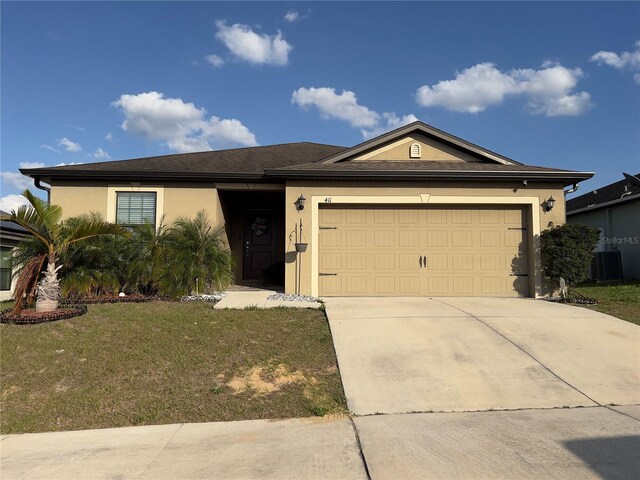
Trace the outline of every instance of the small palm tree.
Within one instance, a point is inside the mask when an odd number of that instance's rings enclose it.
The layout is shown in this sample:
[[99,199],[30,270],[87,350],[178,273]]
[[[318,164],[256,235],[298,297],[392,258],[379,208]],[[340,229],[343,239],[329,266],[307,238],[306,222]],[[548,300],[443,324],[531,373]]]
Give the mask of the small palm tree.
[[[29,190],[25,190],[22,195],[27,199],[30,205],[21,206],[17,211],[13,210],[10,215],[2,215],[1,219],[19,224],[33,235],[32,241],[34,245],[39,243],[42,253],[23,264],[17,284],[15,306],[12,313],[16,314],[20,312],[22,304],[22,296],[28,289],[30,285],[37,285],[37,295],[36,310],[46,312],[53,311],[57,308],[60,295],[60,288],[58,274],[63,265],[57,263],[61,255],[65,253],[69,246],[81,241],[100,235],[128,235],[128,231],[121,226],[100,220],[87,218],[75,221],[67,225],[62,220],[62,210],[60,206],[50,204],[33,195]],[[43,278],[38,282],[38,278],[46,260],[46,267]]]
[[233,260],[230,252],[223,241],[223,228],[213,229],[204,211],[199,211],[193,219],[185,217],[179,217],[166,233],[164,250],[166,257],[163,273],[160,283],[161,291],[171,296],[179,296],[192,293],[198,294],[209,289],[220,289],[224,288],[233,281]]

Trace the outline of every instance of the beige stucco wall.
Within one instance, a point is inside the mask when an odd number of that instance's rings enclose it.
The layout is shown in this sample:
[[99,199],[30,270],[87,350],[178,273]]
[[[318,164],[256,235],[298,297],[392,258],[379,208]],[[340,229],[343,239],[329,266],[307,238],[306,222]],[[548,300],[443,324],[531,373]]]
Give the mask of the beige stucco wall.
[[419,133],[414,133],[400,139],[387,144],[353,158],[352,161],[375,160],[421,160],[415,158],[410,158],[410,146],[414,143],[418,143],[421,147],[421,159],[426,160],[455,161],[468,161],[477,162],[478,159]]
[[[286,232],[294,231],[296,223],[302,221],[308,248],[300,257],[301,265],[301,274],[300,281],[302,294],[313,295],[317,294],[314,279],[317,273],[313,271],[314,256],[317,255],[317,229],[314,233],[318,205],[330,197],[334,202],[341,197],[350,197],[351,203],[375,201],[392,203],[403,202],[414,204],[418,202],[435,202],[444,197],[457,201],[466,196],[470,203],[488,200],[491,204],[504,203],[530,205],[529,214],[531,221],[536,218],[538,223],[528,230],[532,235],[547,228],[551,224],[563,224],[565,219],[565,208],[562,184],[552,184],[523,187],[519,182],[476,185],[470,182],[448,183],[400,183],[382,182],[378,183],[332,182],[304,182],[296,181],[287,183],[286,192]],[[541,295],[545,293],[542,289],[541,282],[538,239],[534,238],[529,241],[531,269],[535,274],[530,276],[531,282],[531,295]],[[286,250],[286,291],[294,294],[295,276],[295,258],[293,243],[288,243]],[[552,195],[557,201],[552,212],[544,212],[543,203]],[[296,210],[294,203],[302,193],[306,198],[306,208],[300,212]]]
[[188,184],[182,183],[148,184],[132,187],[131,184],[105,183],[84,184],[80,183],[52,184],[51,193],[51,202],[61,206],[65,218],[97,211],[110,221],[115,221],[115,203],[117,191],[156,191],[158,195],[158,216],[165,215],[165,224],[170,224],[180,216],[192,217],[200,210],[205,210],[212,224],[217,225],[223,224],[224,220],[215,184]]

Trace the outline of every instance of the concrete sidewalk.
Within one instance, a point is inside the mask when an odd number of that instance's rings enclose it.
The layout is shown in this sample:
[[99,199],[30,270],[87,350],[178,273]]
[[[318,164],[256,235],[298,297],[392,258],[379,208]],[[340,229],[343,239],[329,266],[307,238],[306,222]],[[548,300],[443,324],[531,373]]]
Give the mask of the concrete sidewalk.
[[275,421],[271,420],[133,427],[83,431],[12,435],[3,438],[0,444],[1,461],[0,472],[2,480],[28,480],[142,479],[151,480],[176,479],[366,479],[366,474],[352,423],[350,419],[311,418]]
[[2,480],[181,479],[366,479],[368,473],[373,480],[421,479],[587,479],[630,480],[640,477],[640,406],[506,411],[379,415],[339,419],[320,418],[273,421],[268,420],[155,426],[5,436],[0,443],[0,472]]
[[[383,415],[354,418],[370,474],[374,480],[473,479],[562,479],[566,480],[586,479],[629,480],[640,478],[640,421],[608,408],[607,407],[484,412]],[[640,406],[619,409],[638,417]]]

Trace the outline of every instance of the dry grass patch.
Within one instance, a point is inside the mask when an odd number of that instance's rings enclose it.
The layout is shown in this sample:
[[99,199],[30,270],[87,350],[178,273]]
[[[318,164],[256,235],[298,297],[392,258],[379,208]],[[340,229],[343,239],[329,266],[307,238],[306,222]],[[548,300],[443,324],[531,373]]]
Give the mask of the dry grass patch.
[[1,353],[1,432],[8,433],[83,429],[134,425],[297,417],[345,412],[346,407],[327,321],[322,311],[294,309],[246,310],[214,310],[211,304],[150,302],[143,304],[90,305],[88,315],[70,320],[31,326],[0,325]]

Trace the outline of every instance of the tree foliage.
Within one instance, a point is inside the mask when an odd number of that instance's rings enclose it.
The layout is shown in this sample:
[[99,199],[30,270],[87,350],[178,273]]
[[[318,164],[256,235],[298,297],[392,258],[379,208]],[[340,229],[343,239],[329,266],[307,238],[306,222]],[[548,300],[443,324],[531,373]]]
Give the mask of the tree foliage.
[[231,254],[223,242],[222,228],[214,229],[210,223],[204,211],[199,211],[194,218],[181,217],[176,220],[172,227],[168,229],[165,238],[166,260],[159,284],[162,292],[170,296],[179,296],[191,293],[202,293],[212,289],[220,289],[226,287],[233,279],[233,263]]
[[590,226],[577,224],[564,224],[544,231],[540,234],[543,269],[545,276],[556,281],[563,277],[568,285],[575,285],[587,279],[594,249],[599,239],[599,230]]
[[25,296],[29,304],[37,296],[57,301],[61,293],[66,297],[81,297],[138,293],[149,295],[158,294],[174,297],[224,288],[233,281],[233,263],[231,254],[223,241],[223,228],[213,228],[204,211],[198,212],[194,218],[181,217],[167,229],[162,221],[158,228],[148,224],[128,229],[105,221],[100,214],[94,213],[62,220],[62,211],[59,206],[48,204],[25,190],[24,195],[31,204],[2,218],[24,226],[32,235],[14,249],[14,263],[17,267],[16,309],[18,314]]
[[[34,268],[34,264],[23,258],[27,262],[22,264],[31,268],[21,268],[17,282],[22,290],[26,285],[25,294],[31,285],[37,285],[38,302],[51,302],[47,309],[55,309],[60,295],[60,288],[58,278],[58,272],[64,265],[59,261],[73,245],[101,235],[126,235],[127,231],[123,227],[95,218],[88,218],[62,222],[63,213],[61,207],[44,201],[32,194],[29,190],[25,190],[22,195],[28,200],[29,204],[20,207],[7,215],[2,215],[1,219],[13,222],[25,228],[33,237],[28,242],[25,251],[29,250],[34,254],[34,258],[43,255],[47,262],[39,262],[40,269]],[[22,307],[22,297],[17,297],[14,312],[18,313]]]

